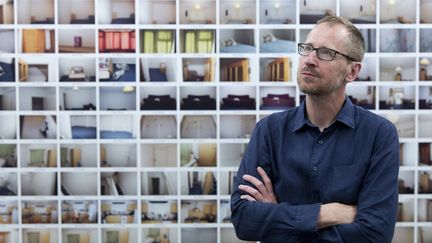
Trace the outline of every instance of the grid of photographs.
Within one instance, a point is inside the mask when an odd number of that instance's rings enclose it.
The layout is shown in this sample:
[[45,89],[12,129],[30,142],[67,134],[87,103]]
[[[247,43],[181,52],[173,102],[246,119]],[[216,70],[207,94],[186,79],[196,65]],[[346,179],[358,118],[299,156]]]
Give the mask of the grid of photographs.
[[215,242],[243,242],[236,238],[230,219],[230,196],[234,177],[256,122],[268,115],[300,104],[304,97],[296,85],[297,56],[296,44],[305,40],[317,20],[329,14],[336,14],[350,19],[361,31],[365,39],[367,50],[360,75],[356,81],[348,85],[347,94],[354,103],[385,117],[396,125],[400,137],[401,161],[400,168],[398,221],[393,242],[432,242],[432,14],[432,0],[366,0],[355,2],[347,0],[128,0],[0,0],[0,207],[0,243],[57,243]]

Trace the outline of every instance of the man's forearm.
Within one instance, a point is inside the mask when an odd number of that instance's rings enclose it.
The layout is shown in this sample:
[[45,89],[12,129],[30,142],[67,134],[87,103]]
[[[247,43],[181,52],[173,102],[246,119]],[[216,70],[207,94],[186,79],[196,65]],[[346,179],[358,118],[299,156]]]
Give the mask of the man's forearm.
[[347,205],[338,203],[330,203],[321,205],[317,225],[317,229],[321,229],[332,226],[342,224],[348,224],[353,222],[356,215],[356,207],[351,205]]

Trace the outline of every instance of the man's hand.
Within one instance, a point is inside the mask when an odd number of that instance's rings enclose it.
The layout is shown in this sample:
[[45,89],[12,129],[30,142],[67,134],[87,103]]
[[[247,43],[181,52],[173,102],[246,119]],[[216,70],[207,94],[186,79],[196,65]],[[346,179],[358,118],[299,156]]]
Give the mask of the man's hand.
[[264,181],[264,185],[259,179],[247,174],[243,175],[243,179],[248,182],[255,186],[255,188],[247,185],[239,185],[239,189],[249,194],[250,195],[243,195],[239,198],[244,199],[251,201],[257,201],[270,203],[274,203],[274,204],[278,203],[275,195],[274,195],[272,183],[270,179],[262,168],[258,167],[257,169],[258,173]]

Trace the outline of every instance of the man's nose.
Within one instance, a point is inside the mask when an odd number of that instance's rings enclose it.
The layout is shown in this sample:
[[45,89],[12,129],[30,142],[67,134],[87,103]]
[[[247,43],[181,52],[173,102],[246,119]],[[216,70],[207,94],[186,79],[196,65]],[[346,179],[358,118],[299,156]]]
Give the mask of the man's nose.
[[319,59],[317,55],[317,52],[314,50],[307,56],[302,57],[304,58],[304,63],[309,66],[317,66],[318,61]]

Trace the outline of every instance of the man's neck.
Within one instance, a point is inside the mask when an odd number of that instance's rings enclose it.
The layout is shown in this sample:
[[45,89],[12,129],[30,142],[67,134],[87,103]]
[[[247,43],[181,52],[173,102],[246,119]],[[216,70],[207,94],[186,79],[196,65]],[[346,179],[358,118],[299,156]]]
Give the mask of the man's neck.
[[332,95],[324,96],[320,96],[306,95],[306,110],[308,119],[315,125],[318,126],[321,132],[326,128],[333,124],[339,111],[344,103],[345,97],[344,95],[336,95]]

